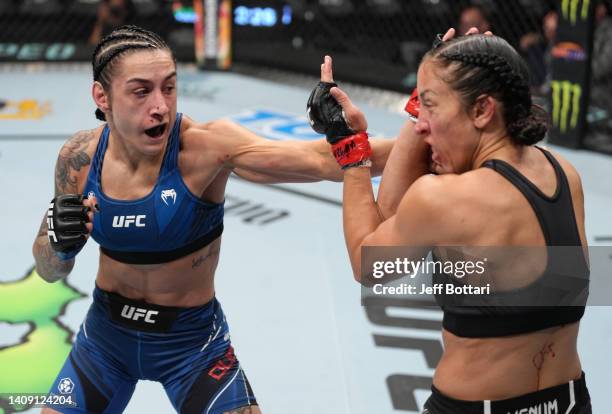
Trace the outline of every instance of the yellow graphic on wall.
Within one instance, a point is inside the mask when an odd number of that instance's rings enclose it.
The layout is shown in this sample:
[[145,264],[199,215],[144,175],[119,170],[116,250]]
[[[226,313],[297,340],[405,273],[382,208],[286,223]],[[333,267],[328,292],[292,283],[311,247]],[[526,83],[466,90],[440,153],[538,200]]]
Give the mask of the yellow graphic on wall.
[[581,0],[562,0],[561,4],[562,14],[566,20],[570,20],[573,27],[577,22],[578,14],[582,21],[586,21],[588,17],[589,8],[590,4],[590,0],[582,0],[582,7],[579,7]]
[[41,102],[34,99],[26,99],[18,101],[6,101],[0,99],[0,120],[38,120],[51,112],[51,103],[47,101],[45,102]]
[[553,125],[563,133],[568,132],[568,129],[575,129],[578,125],[581,107],[582,88],[580,84],[569,82],[571,81],[560,81],[556,80],[551,82],[552,96],[552,111]]

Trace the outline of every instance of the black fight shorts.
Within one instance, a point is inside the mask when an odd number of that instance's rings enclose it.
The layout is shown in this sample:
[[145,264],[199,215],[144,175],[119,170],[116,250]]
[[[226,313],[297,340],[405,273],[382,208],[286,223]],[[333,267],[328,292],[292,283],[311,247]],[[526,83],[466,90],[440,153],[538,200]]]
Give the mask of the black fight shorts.
[[517,413],[524,414],[592,414],[590,398],[586,385],[584,372],[580,379],[567,383],[517,397],[503,400],[466,401],[454,399],[444,395],[439,390],[432,386],[432,394],[426,402],[422,414],[513,414]]

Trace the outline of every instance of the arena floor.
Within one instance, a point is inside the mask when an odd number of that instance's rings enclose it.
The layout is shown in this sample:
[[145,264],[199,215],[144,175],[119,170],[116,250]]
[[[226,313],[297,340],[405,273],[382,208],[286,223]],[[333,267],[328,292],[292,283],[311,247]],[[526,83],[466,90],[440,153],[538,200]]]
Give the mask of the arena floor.
[[[216,279],[217,293],[227,315],[235,348],[265,414],[356,413],[360,414],[415,413],[429,395],[425,385],[433,372],[440,343],[440,331],[406,327],[402,319],[441,320],[441,312],[415,309],[401,302],[363,307],[360,303],[360,287],[353,281],[342,234],[340,183],[324,183],[263,186],[232,178],[227,191],[227,215],[221,259]],[[90,93],[91,77],[87,66],[0,66],[0,100],[6,103],[0,110],[0,187],[2,191],[0,253],[0,392],[45,392],[68,352],[73,333],[78,330],[90,303],[97,263],[97,244],[88,242],[66,284],[48,285],[32,274],[31,246],[53,191],[53,169],[58,150],[69,134],[97,125]],[[228,117],[271,139],[316,139],[304,116],[309,89],[228,73],[202,73],[184,67],[180,72],[179,110],[200,121]],[[612,307],[589,307],[580,327],[579,348],[596,414],[608,413],[612,404],[607,377],[612,370]],[[555,148],[574,164],[583,176],[589,244],[612,245],[612,214],[611,157],[588,152]],[[126,412],[132,414],[174,412],[160,384],[140,382]],[[405,120],[400,113],[356,100],[368,116],[371,132],[391,137]],[[4,399],[0,401],[0,414],[13,412]]]

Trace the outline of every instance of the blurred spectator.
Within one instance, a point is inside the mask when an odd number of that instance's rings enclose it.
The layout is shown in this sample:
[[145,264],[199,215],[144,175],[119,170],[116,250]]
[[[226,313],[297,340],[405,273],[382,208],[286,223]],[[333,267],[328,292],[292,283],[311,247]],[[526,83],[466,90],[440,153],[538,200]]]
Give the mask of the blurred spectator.
[[521,37],[519,47],[521,53],[525,59],[530,71],[530,80],[533,93],[537,95],[543,95],[547,93],[550,81],[551,50],[554,45],[558,22],[558,14],[555,10],[551,10],[542,18],[542,32],[530,32]]
[[594,39],[591,69],[592,67],[592,80],[591,96],[592,104],[598,106],[603,107],[607,106],[609,111],[612,103],[612,15],[612,5],[608,2],[601,1],[596,7],[595,16],[596,25]]
[[491,30],[491,25],[486,12],[482,6],[478,5],[469,5],[461,10],[459,21],[459,33],[462,34],[466,33],[471,27],[477,27],[480,33],[482,33]]
[[590,110],[592,114],[589,124],[586,140],[586,144],[597,146],[602,150],[612,152],[612,32],[612,0],[599,0],[596,6],[595,13],[595,29],[591,67]]
[[134,7],[131,0],[101,0],[97,12],[97,19],[87,43],[94,45],[99,43],[101,39],[120,26],[130,23],[134,13]]

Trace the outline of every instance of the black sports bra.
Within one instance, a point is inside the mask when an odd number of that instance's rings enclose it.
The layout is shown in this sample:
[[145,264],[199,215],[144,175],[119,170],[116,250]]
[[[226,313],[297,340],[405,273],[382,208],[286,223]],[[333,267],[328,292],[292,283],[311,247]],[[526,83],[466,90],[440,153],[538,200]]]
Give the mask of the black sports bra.
[[[444,311],[443,327],[455,335],[462,337],[497,337],[531,332],[578,321],[583,315],[588,294],[589,268],[584,256],[575,216],[568,180],[563,170],[555,158],[546,150],[539,148],[554,167],[557,178],[557,190],[552,197],[545,196],[535,185],[509,164],[500,160],[488,160],[482,166],[495,170],[517,187],[529,202],[537,217],[545,238],[548,254],[548,261],[544,272],[537,280],[523,288],[501,292],[492,292],[488,298],[472,306],[469,301],[464,301],[460,304],[443,292],[436,295],[436,301]],[[451,275],[443,273],[434,273],[433,278],[434,283],[461,285],[461,280]],[[544,300],[559,305],[537,306]],[[564,289],[557,289],[561,284]]]

